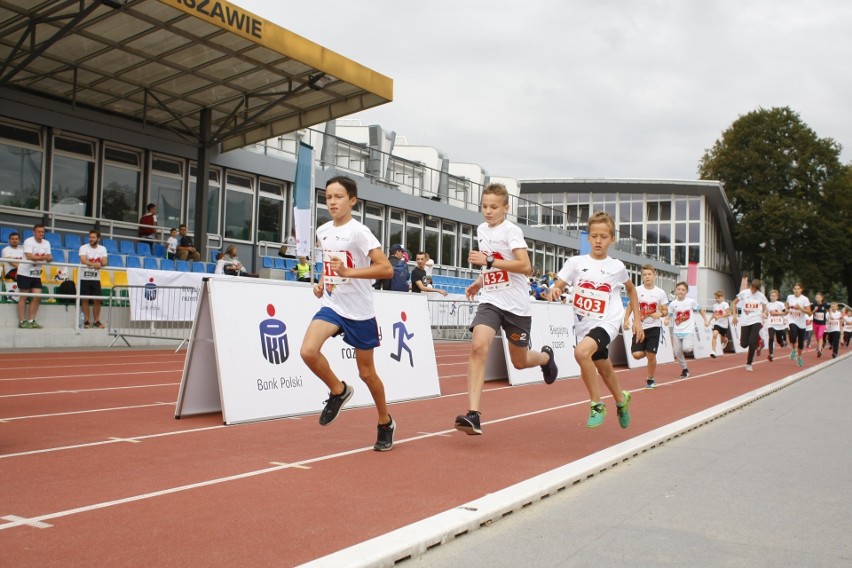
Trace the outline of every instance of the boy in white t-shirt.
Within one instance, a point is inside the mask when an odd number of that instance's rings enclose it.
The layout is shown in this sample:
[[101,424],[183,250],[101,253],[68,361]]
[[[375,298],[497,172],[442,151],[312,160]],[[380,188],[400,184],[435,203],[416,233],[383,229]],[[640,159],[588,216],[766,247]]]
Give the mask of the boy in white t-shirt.
[[323,274],[314,288],[315,297],[322,299],[322,308],[316,313],[307,330],[299,353],[305,363],[329,388],[329,396],[318,421],[324,426],[335,420],[341,408],[354,394],[353,386],[341,381],[331,369],[328,361],[321,351],[323,344],[331,337],[343,334],[343,340],[355,349],[356,362],[361,380],[365,382],[375,403],[378,416],[376,451],[392,450],[396,424],[388,412],[383,382],[377,374],[374,361],[374,350],[380,344],[373,300],[372,280],[391,278],[393,270],[378,241],[368,228],[352,217],[352,209],[357,203],[357,183],[350,178],[340,176],[329,179],[326,185],[326,203],[332,219],[316,230],[317,240],[322,249]]
[[[108,264],[106,247],[99,244],[100,234],[98,230],[91,230],[88,235],[89,240],[88,244],[81,246],[79,250],[80,261],[83,266],[80,277],[80,296],[101,296],[100,269]],[[100,321],[101,299],[81,299],[81,307],[84,314],[84,327],[105,328]],[[88,304],[93,303],[92,313],[93,317],[90,324]]]
[[165,258],[171,260],[175,260],[177,251],[178,241],[178,228],[170,228],[170,235],[166,242],[166,253]]
[[724,291],[720,289],[715,292],[715,303],[713,307],[713,313],[710,319],[713,324],[713,331],[711,343],[711,357],[715,358],[717,338],[721,339],[723,351],[728,342],[728,333],[731,313],[729,305],[724,296]]
[[804,366],[802,355],[804,347],[808,322],[808,317],[812,317],[811,305],[808,298],[802,294],[803,288],[802,284],[798,282],[793,286],[793,294],[788,296],[786,302],[786,308],[789,319],[789,335],[791,348],[790,359],[796,361],[799,368]]
[[615,241],[615,224],[610,215],[602,210],[591,215],[588,221],[588,239],[591,245],[591,254],[571,257],[559,272],[557,280],[550,288],[550,300],[554,301],[559,299],[569,284],[573,287],[574,325],[578,343],[574,350],[574,356],[580,367],[582,377],[590,396],[590,414],[586,427],[593,428],[602,424],[607,410],[601,401],[598,373],[615,399],[620,427],[627,428],[630,422],[629,406],[632,397],[628,391],[622,391],[608,356],[608,345],[617,337],[624,318],[624,310],[619,289],[625,288],[630,301],[629,306],[633,314],[633,333],[638,343],[644,341],[644,333],[636,289],[629,277],[625,266],[621,261],[608,257],[608,249]]
[[[631,343],[631,352],[633,357],[638,360],[647,357],[647,374],[646,389],[654,389],[656,385],[654,377],[657,364],[656,356],[658,349],[663,328],[661,324],[667,313],[668,297],[665,291],[655,285],[656,272],[652,265],[647,264],[642,267],[641,274],[643,285],[637,288],[637,294],[644,333],[644,339],[639,341],[634,337]],[[625,330],[630,329],[631,312],[626,310],[623,325]]]
[[[752,279],[749,289],[741,290],[732,303],[732,324],[736,326],[738,319],[742,320],[740,331],[741,335],[740,342],[742,348],[748,348],[747,363],[745,369],[748,373],[754,370],[752,366],[755,355],[760,356],[761,344],[760,334],[765,308],[769,301],[760,290],[762,283],[760,279]],[[742,317],[738,318],[737,306],[742,301]]]
[[768,340],[768,359],[771,363],[774,359],[774,347],[776,340],[779,346],[784,347],[784,342],[783,337],[787,328],[786,318],[787,314],[787,310],[784,303],[779,301],[779,294],[778,290],[770,290],[770,302],[766,305]]
[[666,325],[672,324],[672,344],[674,354],[682,369],[681,378],[689,377],[689,372],[684,353],[684,341],[691,337],[695,340],[695,322],[693,314],[697,309],[704,320],[705,328],[710,325],[704,309],[700,307],[694,299],[686,297],[689,285],[685,282],[679,282],[675,287],[676,299],[670,302],[668,307],[669,315],[666,319]]
[[510,359],[516,370],[540,366],[545,382],[550,385],[559,376],[551,346],[544,345],[540,351],[529,350],[531,326],[527,275],[532,271],[527,246],[521,228],[506,219],[509,208],[509,193],[503,184],[493,183],[484,188],[481,200],[481,207],[485,222],[477,227],[478,250],[471,250],[468,261],[472,264],[482,266],[481,275],[465,289],[466,297],[471,300],[482,290],[476,314],[471,325],[472,337],[470,358],[468,368],[468,412],[455,418],[454,428],[470,435],[481,435],[480,408],[487,355],[494,338],[501,327],[508,341]]

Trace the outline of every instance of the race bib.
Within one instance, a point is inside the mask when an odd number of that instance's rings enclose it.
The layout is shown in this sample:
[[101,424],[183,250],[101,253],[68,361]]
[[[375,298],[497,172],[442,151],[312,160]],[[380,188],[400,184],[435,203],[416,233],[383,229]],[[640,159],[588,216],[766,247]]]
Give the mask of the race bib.
[[828,332],[840,332],[840,319],[835,319],[829,318],[826,328]]
[[42,274],[42,267],[37,265],[32,265],[30,271],[30,277],[33,278],[40,278]]
[[770,325],[774,327],[775,326],[782,326],[785,324],[785,320],[783,316],[770,316],[769,321]]
[[511,282],[509,277],[509,273],[505,270],[497,269],[483,271],[483,289],[490,292],[511,287]]
[[580,316],[603,320],[611,292],[592,289],[584,288],[578,286],[574,288],[574,306],[575,312]]
[[82,271],[82,279],[93,280],[99,279],[99,269],[90,267],[84,267]]
[[337,258],[343,261],[349,267],[351,263],[347,262],[347,253],[344,251],[323,251],[323,282],[327,285],[338,285],[348,283],[352,279],[339,276],[338,274],[331,269],[330,264],[331,260]]
[[743,310],[746,313],[752,313],[761,310],[761,304],[758,302],[745,302]]
[[821,323],[824,321],[825,314],[822,312],[815,312],[813,315],[814,321]]

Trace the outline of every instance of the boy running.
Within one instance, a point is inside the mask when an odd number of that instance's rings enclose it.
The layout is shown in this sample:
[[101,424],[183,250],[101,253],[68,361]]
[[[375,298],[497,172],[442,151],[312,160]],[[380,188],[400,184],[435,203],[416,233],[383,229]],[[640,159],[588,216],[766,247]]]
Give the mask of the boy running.
[[552,384],[559,374],[551,346],[546,345],[539,351],[530,350],[531,312],[529,305],[527,275],[532,272],[526,241],[520,228],[506,219],[509,208],[509,193],[503,184],[491,183],[482,192],[481,207],[485,222],[477,227],[478,250],[472,250],[469,255],[469,263],[483,267],[481,275],[466,288],[465,295],[470,301],[482,289],[478,308],[471,327],[473,333],[468,371],[468,413],[456,417],[454,427],[470,435],[481,435],[480,408],[487,354],[497,332],[502,328],[508,342],[511,361],[516,370],[540,366],[546,383]]
[[711,357],[716,359],[716,348],[717,338],[721,338],[723,351],[728,343],[728,334],[731,312],[730,307],[725,299],[723,290],[717,290],[715,293],[715,303],[713,307],[713,314],[710,319],[714,322],[711,344]]
[[826,333],[832,354],[832,358],[836,358],[839,352],[843,317],[837,302],[832,302],[826,319]]
[[672,314],[667,318],[666,325],[671,319],[672,331],[672,342],[674,354],[682,369],[681,378],[689,378],[689,372],[686,361],[683,346],[686,339],[691,337],[694,342],[696,337],[695,328],[695,321],[692,314],[698,310],[704,321],[705,328],[710,326],[704,309],[700,307],[694,299],[686,297],[689,285],[685,282],[679,282],[675,287],[676,299],[669,303],[669,314]]
[[334,421],[342,407],[353,395],[354,387],[338,379],[320,349],[329,338],[343,333],[343,341],[354,348],[359,375],[370,391],[378,413],[378,435],[374,450],[387,451],[392,449],[396,424],[388,412],[383,384],[375,369],[373,350],[380,345],[372,293],[371,280],[389,278],[393,272],[389,261],[382,251],[381,245],[367,227],[352,218],[352,209],[357,203],[357,184],[351,178],[341,176],[330,179],[326,184],[326,201],[331,220],[317,229],[316,236],[323,253],[323,275],[314,287],[315,296],[322,299],[322,307],[314,317],[306,332],[300,352],[305,363],[329,388],[329,396],[319,418],[320,425],[327,425]]
[[745,370],[749,372],[753,371],[752,363],[756,352],[759,357],[760,331],[762,327],[762,320],[765,307],[769,302],[760,290],[762,283],[760,279],[752,279],[749,289],[741,290],[732,303],[732,324],[736,325],[738,320],[737,313],[737,306],[739,302],[743,302],[740,344],[744,348],[748,348],[747,362]]
[[793,288],[793,294],[788,296],[786,301],[786,305],[789,317],[789,332],[791,348],[790,359],[796,361],[799,368],[804,366],[802,355],[804,346],[807,324],[806,318],[812,313],[808,297],[802,295],[803,288],[801,283],[796,283]]
[[[768,318],[768,359],[771,363],[774,359],[774,346],[776,340],[780,347],[784,347],[783,335],[786,330],[786,321],[787,309],[784,303],[779,301],[779,294],[778,290],[770,290],[770,301],[766,307],[766,311]],[[791,359],[795,358],[791,354]]]
[[574,356],[580,367],[582,377],[590,396],[590,415],[586,426],[592,428],[602,425],[607,411],[601,400],[598,373],[615,399],[620,427],[627,428],[630,422],[629,406],[631,399],[630,393],[621,390],[608,355],[608,346],[617,336],[624,319],[624,312],[620,292],[623,286],[627,292],[633,317],[633,334],[639,344],[644,340],[644,333],[636,289],[629,277],[625,266],[621,261],[608,257],[608,248],[615,242],[615,224],[610,215],[602,210],[591,215],[588,221],[588,239],[591,245],[591,254],[569,258],[558,274],[558,278],[550,289],[550,300],[557,300],[565,291],[566,286],[572,285],[574,297],[575,330],[578,343],[574,350]]
[[[663,290],[655,285],[656,272],[652,265],[647,264],[642,267],[641,274],[643,285],[637,289],[637,294],[644,335],[644,339],[639,341],[634,337],[631,342],[631,352],[634,359],[638,360],[647,357],[647,389],[654,389],[656,385],[654,379],[657,362],[656,355],[658,350],[662,328],[662,319],[667,315],[668,296]],[[623,326],[624,330],[629,330],[631,311],[625,311]]]
[[843,324],[843,342],[844,346],[848,348],[852,339],[852,308],[847,307],[844,309]]

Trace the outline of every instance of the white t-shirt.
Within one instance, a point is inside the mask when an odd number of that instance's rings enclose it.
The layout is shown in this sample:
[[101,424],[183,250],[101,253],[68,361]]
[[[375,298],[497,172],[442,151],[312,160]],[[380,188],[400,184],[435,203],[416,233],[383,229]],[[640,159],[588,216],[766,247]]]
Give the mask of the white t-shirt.
[[650,315],[663,309],[662,307],[668,305],[668,296],[662,289],[656,286],[649,289],[642,285],[636,288],[637,290],[640,312],[640,317],[643,317],[642,321],[643,329],[653,328],[662,326],[662,318],[656,319]]
[[[530,316],[529,299],[529,285],[527,277],[522,274],[495,267],[489,270],[483,265],[481,273],[483,280],[480,303],[487,303],[519,316]],[[520,227],[509,221],[505,220],[495,227],[489,227],[487,223],[480,224],[477,229],[477,237],[479,250],[486,254],[491,254],[495,259],[513,260],[517,259],[513,251],[520,248],[527,250],[527,245]]]
[[[28,253],[34,255],[46,255],[51,253],[51,247],[49,242],[45,238],[40,242],[36,242],[35,237],[28,237],[23,244],[23,250],[25,254]],[[40,278],[43,270],[43,263],[35,264],[25,260],[19,264],[18,274],[34,278]]]
[[693,319],[693,312],[698,308],[698,304],[693,298],[685,297],[684,300],[673,299],[669,304],[669,316],[672,327],[673,334],[678,337],[686,337],[695,333],[695,323]]
[[624,310],[620,292],[629,278],[625,265],[619,260],[608,257],[602,260],[594,259],[589,255],[570,257],[558,274],[558,278],[573,287],[573,304],[575,316],[575,330],[578,340],[584,338],[594,327],[600,327],[609,333],[611,341],[615,339],[623,322]]
[[[14,248],[10,246],[3,247],[1,254],[3,258],[8,259],[24,259],[24,253],[23,249],[20,245]],[[5,262],[5,274],[7,274],[15,267],[9,262]]]
[[803,295],[797,297],[794,295],[789,295],[787,299],[787,305],[789,312],[790,323],[795,325],[801,329],[804,329],[806,324],[806,315],[807,315],[803,309],[809,307],[810,305],[809,299]]
[[843,316],[843,329],[844,333],[848,333],[852,332],[852,316]]
[[826,333],[841,332],[842,312],[838,310],[834,311],[829,310],[826,325]]
[[740,322],[743,327],[762,322],[763,310],[768,303],[766,297],[759,291],[752,293],[751,288],[749,288],[739,292],[737,296],[738,302],[738,308],[742,309],[742,314],[739,318]]
[[177,237],[170,237],[166,240],[167,251],[165,251],[169,254],[175,254],[178,245],[178,241]]
[[806,321],[805,328],[807,330],[813,330],[813,316],[811,315],[807,315],[806,318],[805,323]]
[[725,316],[725,313],[730,310],[730,306],[727,301],[715,303],[713,307],[713,317],[716,323],[713,324],[725,329],[729,328],[729,322],[730,316]]
[[370,266],[371,262],[369,254],[372,249],[381,248],[381,244],[365,225],[353,219],[343,225],[336,228],[331,220],[318,228],[316,232],[317,240],[322,248],[324,292],[322,298],[323,307],[328,307],[344,318],[362,321],[375,317],[373,298],[372,280],[363,278],[344,278],[331,271],[329,263],[333,258],[340,258],[345,261],[347,267],[361,268]]
[[[80,247],[79,252],[81,259],[84,257],[89,261],[93,262],[99,260],[103,263],[107,258],[107,253],[106,248],[102,245],[97,245],[93,247],[88,243]],[[85,280],[100,281],[99,268],[90,267],[83,265],[81,273],[80,279]]]
[[778,330],[783,330],[787,328],[786,315],[773,315],[770,313],[774,311],[778,312],[782,312],[786,309],[784,303],[778,301],[767,303],[766,310],[769,315],[767,317],[767,321],[768,327]]

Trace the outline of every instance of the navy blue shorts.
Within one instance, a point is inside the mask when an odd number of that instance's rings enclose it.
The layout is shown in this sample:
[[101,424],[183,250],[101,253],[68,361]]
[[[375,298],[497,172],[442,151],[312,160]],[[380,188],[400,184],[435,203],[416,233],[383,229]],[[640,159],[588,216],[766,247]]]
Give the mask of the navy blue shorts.
[[312,319],[325,321],[337,326],[339,330],[334,336],[343,334],[343,341],[356,349],[365,350],[374,349],[380,345],[377,322],[375,317],[367,320],[355,320],[344,318],[328,307],[322,307]]

